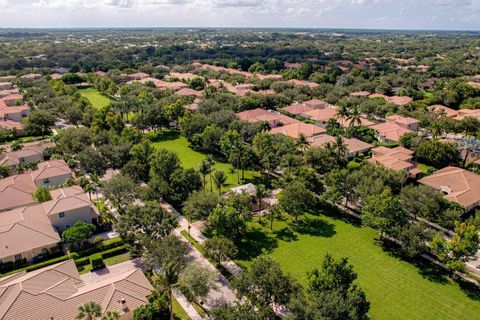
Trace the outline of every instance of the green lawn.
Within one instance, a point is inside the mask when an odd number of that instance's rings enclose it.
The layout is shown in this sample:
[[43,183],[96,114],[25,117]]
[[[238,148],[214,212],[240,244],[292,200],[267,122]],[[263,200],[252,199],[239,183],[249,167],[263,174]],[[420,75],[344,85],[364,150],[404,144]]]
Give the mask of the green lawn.
[[249,225],[249,231],[240,247],[238,263],[243,266],[264,250],[280,263],[285,272],[289,272],[303,284],[306,284],[306,272],[319,266],[325,254],[330,253],[337,257],[347,257],[357,273],[359,285],[365,290],[368,299],[371,303],[370,318],[375,319],[477,319],[480,312],[480,291],[477,287],[473,288],[464,284],[460,285],[450,279],[441,271],[421,261],[415,264],[407,262],[384,250],[374,240],[377,235],[374,230],[356,225],[354,221],[338,218],[341,216],[319,214],[302,216],[297,224],[288,219],[274,222],[275,234],[270,233],[269,229],[259,224],[256,218]]
[[179,303],[174,297],[173,299],[173,304],[174,316],[176,320],[189,320],[191,319]]
[[[190,144],[187,139],[175,131],[167,131],[164,135],[155,137],[155,139],[152,139],[153,145],[157,148],[162,148],[176,152],[178,155],[184,168],[197,168],[201,160],[207,157],[207,154],[198,152],[190,148]],[[227,185],[222,189],[225,191],[230,188],[238,185],[237,178],[237,171],[232,172],[233,166],[227,163],[217,161],[214,167],[218,170],[224,171],[227,176]],[[253,180],[253,171],[245,171],[245,180]],[[210,185],[209,179],[207,176],[207,189]],[[256,172],[255,177],[259,176]],[[214,185],[212,189],[216,189]],[[240,173],[240,179],[241,177],[241,171]]]
[[108,97],[102,94],[97,90],[93,88],[87,88],[83,89],[78,90],[82,96],[88,99],[93,106],[97,109],[99,109],[103,108],[108,105],[111,101],[112,100]]
[[419,168],[423,173],[428,174],[429,171],[431,170],[435,170],[435,168],[431,166],[425,165],[427,164],[417,163],[417,168]]

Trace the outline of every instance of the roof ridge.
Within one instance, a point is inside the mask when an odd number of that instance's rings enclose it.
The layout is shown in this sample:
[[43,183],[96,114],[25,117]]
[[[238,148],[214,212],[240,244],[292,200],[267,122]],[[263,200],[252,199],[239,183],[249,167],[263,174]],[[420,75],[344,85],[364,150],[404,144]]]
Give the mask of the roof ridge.
[[[42,234],[55,240],[57,240],[57,239],[41,231],[34,229],[27,225],[24,225],[23,223],[25,220],[22,221],[17,223],[25,227],[38,233]],[[33,219],[31,220],[35,220],[39,221],[38,219]],[[52,228],[54,227],[50,224],[48,225],[53,227]],[[45,222],[41,221],[39,222],[43,223]]]

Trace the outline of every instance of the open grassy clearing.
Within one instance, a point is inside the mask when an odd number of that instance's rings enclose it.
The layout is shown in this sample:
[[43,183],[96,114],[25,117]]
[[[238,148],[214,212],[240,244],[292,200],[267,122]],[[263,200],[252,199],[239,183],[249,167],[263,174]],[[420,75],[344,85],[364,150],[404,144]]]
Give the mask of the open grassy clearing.
[[[162,148],[176,152],[178,155],[184,168],[197,168],[201,160],[206,158],[208,155],[194,150],[190,146],[190,144],[186,138],[182,136],[176,131],[166,131],[163,135],[155,137],[155,139],[152,139],[153,145],[157,148]],[[230,188],[238,185],[237,176],[237,171],[233,169],[233,165],[226,163],[217,160],[214,169],[224,171],[227,177],[226,185],[223,189],[224,192]],[[252,180],[254,177],[254,173],[251,171],[245,171],[245,180]],[[210,189],[210,180],[207,176],[207,189]],[[255,173],[255,177],[258,177],[259,173]],[[215,185],[212,190],[216,190]],[[241,171],[240,173],[240,180],[241,178]],[[242,184],[241,180],[239,184]]]
[[270,233],[269,227],[259,224],[257,218],[249,223],[249,231],[239,249],[240,253],[237,262],[245,266],[254,257],[259,255],[264,250],[280,263],[284,271],[289,272],[305,286],[307,280],[305,272],[319,266],[325,254],[330,253],[337,257],[347,256],[358,275],[358,283],[365,291],[368,299],[371,303],[370,318],[377,319],[476,319],[480,311],[480,289],[463,284],[459,284],[447,277],[443,271],[434,268],[429,264],[407,262],[386,251],[375,242],[376,232],[370,228],[362,227],[354,221],[320,211],[318,215],[308,214],[295,223],[287,216],[284,221],[274,221],[274,234]]
[[105,107],[111,102],[110,98],[104,95],[97,90],[93,88],[86,88],[84,89],[80,89],[79,91],[81,95],[89,100],[93,107],[97,108],[95,109],[100,109]]

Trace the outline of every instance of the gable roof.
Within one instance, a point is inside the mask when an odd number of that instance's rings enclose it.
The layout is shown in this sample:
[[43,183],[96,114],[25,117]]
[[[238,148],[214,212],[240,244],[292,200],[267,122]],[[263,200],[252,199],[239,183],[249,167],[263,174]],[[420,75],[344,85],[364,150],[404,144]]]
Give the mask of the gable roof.
[[321,122],[324,122],[328,120],[336,117],[338,112],[337,108],[333,107],[334,108],[316,109],[304,113],[304,115],[308,117],[310,119]]
[[480,175],[461,168],[453,167],[450,166],[439,170],[430,175],[419,180],[420,183],[427,185],[446,193],[445,199],[456,202],[466,208],[480,204]]
[[325,129],[321,128],[321,127],[306,123],[302,122],[294,123],[271,129],[270,132],[272,134],[282,134],[287,135],[293,138],[299,138],[302,133],[306,137],[311,137],[325,132]]
[[310,111],[315,110],[314,108],[304,104],[296,103],[295,103],[281,109],[283,111],[292,114],[297,115]]
[[[108,273],[101,275],[79,275],[73,260],[68,260],[58,264],[37,270],[30,273],[22,273],[0,282],[0,318],[5,320],[16,319],[48,319],[65,320],[74,319],[78,311],[78,306],[90,301],[99,303],[104,314],[107,310],[126,311],[133,310],[148,302],[147,296],[151,294],[152,287],[141,270],[135,267],[133,263],[127,262],[109,267]],[[94,276],[94,281],[89,280]],[[124,304],[119,303],[124,300]]]
[[0,165],[4,165],[15,166],[20,164],[20,158],[23,158],[38,155],[42,155],[44,150],[55,145],[52,143],[38,143],[36,144],[28,145],[19,150],[6,153],[2,159],[0,154]]
[[412,131],[402,127],[395,123],[391,122],[385,122],[387,123],[382,123],[370,126],[370,128],[371,128],[377,131],[379,135],[384,137],[389,140],[398,142],[403,135],[412,132]]

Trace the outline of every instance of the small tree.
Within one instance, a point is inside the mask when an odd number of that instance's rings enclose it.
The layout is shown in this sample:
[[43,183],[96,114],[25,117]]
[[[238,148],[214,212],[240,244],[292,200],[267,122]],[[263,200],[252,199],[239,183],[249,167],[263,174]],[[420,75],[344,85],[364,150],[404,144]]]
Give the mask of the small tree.
[[282,207],[280,205],[276,204],[267,208],[266,213],[268,217],[268,219],[270,223],[270,231],[273,232],[273,223],[275,219],[279,219],[281,216],[282,211]]
[[216,170],[213,175],[213,179],[216,186],[218,190],[219,196],[221,196],[222,188],[225,185],[227,178],[224,172],[220,170]]
[[103,316],[102,315],[102,320],[120,320],[120,313],[118,311],[108,310],[108,312],[107,310]]
[[34,192],[33,196],[36,201],[42,203],[40,202],[45,202],[51,200],[52,200],[52,198],[49,190],[48,187],[44,186],[40,186],[39,188],[38,186]]
[[315,200],[315,198],[312,192],[306,188],[305,184],[299,181],[294,181],[285,187],[283,191],[279,195],[279,204],[281,205],[285,212],[293,216],[297,220],[299,215],[303,214],[307,210],[311,207]]
[[67,243],[71,243],[80,244],[92,236],[96,229],[94,225],[86,223],[83,221],[77,221],[71,228],[67,229],[62,232],[62,237]]
[[179,285],[182,291],[190,302],[200,304],[202,300],[206,297],[210,290],[215,288],[214,282],[216,278],[213,272],[209,269],[196,264],[191,264],[186,267],[180,275],[179,281]]
[[463,271],[465,267],[465,263],[474,257],[480,248],[480,242],[477,227],[473,225],[469,225],[466,223],[456,222],[455,233],[456,233],[450,240],[446,239],[441,235],[437,235],[430,244],[430,246],[434,251],[439,259],[445,264],[447,268],[453,271]]
[[133,202],[136,196],[137,192],[137,186],[132,179],[126,176],[119,174],[117,174],[104,184],[102,188],[103,194],[107,198],[112,202],[115,207],[117,207],[120,213],[124,213],[125,207]]
[[205,256],[209,259],[213,259],[218,265],[230,258],[231,259],[235,257],[238,251],[233,241],[227,238],[223,237],[215,237],[205,240],[204,246]]
[[101,310],[101,306],[97,303],[93,301],[90,301],[78,307],[78,312],[76,318],[78,320],[94,320],[97,318],[95,317],[100,317],[102,313]]

